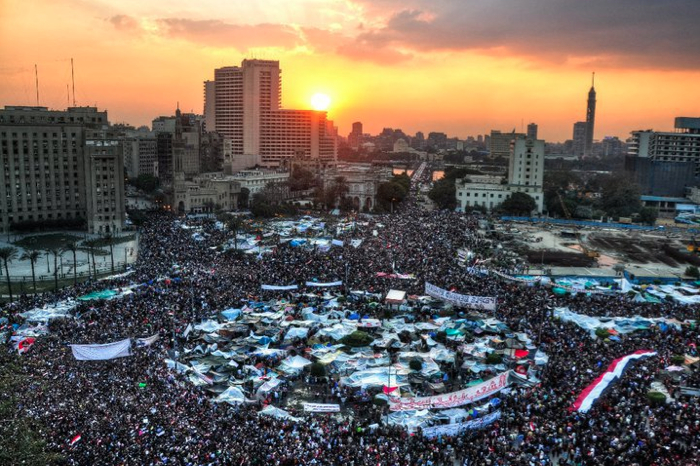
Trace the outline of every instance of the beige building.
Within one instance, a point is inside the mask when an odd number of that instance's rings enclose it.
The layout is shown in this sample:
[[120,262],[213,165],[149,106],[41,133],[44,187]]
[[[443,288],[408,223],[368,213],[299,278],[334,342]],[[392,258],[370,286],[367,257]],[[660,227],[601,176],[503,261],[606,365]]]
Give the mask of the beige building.
[[214,80],[204,82],[204,120],[208,131],[212,131],[211,126],[228,141],[229,153],[228,160],[236,166],[226,171],[233,172],[240,168],[248,168],[259,165],[271,168],[280,167],[300,150],[310,157],[331,161],[337,158],[336,137],[333,126],[326,118],[326,112],[309,110],[290,110],[281,108],[281,72],[278,61],[264,60],[243,60],[242,66],[231,66],[215,69]]
[[514,193],[519,192],[527,193],[536,201],[536,212],[541,213],[544,206],[543,179],[544,171],[544,141],[531,139],[524,136],[517,136],[512,142],[509,158],[509,168],[507,182],[501,182],[502,178],[475,176],[471,175],[461,180],[456,183],[456,197],[459,209],[463,212],[468,212],[475,206],[484,207],[489,211],[497,207]]
[[186,181],[182,173],[177,173],[175,177],[173,189],[174,202],[172,207],[173,211],[181,213],[210,213],[217,209],[228,211],[237,209],[241,187],[239,183],[220,173],[216,174],[205,174],[195,177],[190,181]]
[[114,135],[110,134],[106,111],[99,111],[94,107],[73,107],[63,111],[54,111],[44,107],[6,106],[0,113],[0,189],[4,194],[0,199],[0,227],[4,233],[14,225],[30,222],[60,223],[85,221],[88,230],[93,233],[120,233],[125,220],[123,145]]

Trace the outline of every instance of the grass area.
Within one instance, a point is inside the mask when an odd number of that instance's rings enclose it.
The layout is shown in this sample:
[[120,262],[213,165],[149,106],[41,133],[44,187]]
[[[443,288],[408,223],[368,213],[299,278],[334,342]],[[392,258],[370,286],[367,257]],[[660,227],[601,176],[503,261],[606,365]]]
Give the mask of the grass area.
[[16,246],[32,250],[42,250],[61,249],[70,243],[79,241],[84,239],[78,236],[62,233],[50,233],[48,234],[42,234],[27,236],[12,243]]

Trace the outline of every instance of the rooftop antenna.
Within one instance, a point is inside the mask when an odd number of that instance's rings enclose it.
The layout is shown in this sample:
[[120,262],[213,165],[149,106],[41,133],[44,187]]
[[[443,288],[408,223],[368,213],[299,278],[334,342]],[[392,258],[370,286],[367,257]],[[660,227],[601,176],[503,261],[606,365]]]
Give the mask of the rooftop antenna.
[[38,69],[36,63],[35,65],[35,73],[36,93],[36,102],[37,108],[39,105],[39,92],[38,73]]
[[592,87],[594,87],[595,72],[592,72]]
[[67,96],[67,105],[69,108],[70,104],[70,93],[69,86],[70,85],[66,84]]
[[72,82],[73,102],[73,107],[75,107],[75,88],[74,73],[73,58],[71,58],[71,74]]

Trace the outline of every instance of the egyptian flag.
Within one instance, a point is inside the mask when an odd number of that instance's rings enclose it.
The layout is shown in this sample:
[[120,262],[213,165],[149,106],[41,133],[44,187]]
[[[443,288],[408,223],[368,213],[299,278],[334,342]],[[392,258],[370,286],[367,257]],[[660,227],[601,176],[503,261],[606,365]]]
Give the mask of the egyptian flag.
[[387,385],[383,386],[383,393],[388,395],[389,394],[395,391],[400,387],[397,386],[393,387],[385,386]]
[[18,341],[15,348],[16,348],[19,354],[26,353],[35,342],[35,338],[31,337],[28,337]]
[[77,442],[81,440],[81,434],[79,434],[72,438],[72,439],[69,443],[70,446],[74,446]]
[[617,359],[612,362],[605,371],[596,380],[583,390],[575,402],[569,409],[571,411],[587,412],[602,394],[604,390],[612,384],[616,379],[620,378],[628,365],[633,361],[657,355],[656,352],[648,350],[640,350],[633,353]]

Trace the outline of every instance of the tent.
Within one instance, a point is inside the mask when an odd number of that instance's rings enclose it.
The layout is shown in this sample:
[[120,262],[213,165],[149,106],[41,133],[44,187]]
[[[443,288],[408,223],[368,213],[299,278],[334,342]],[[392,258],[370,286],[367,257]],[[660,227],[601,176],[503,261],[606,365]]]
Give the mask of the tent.
[[405,303],[406,299],[406,293],[405,291],[390,289],[386,296],[385,301],[392,309],[399,309],[401,305]]
[[281,362],[279,369],[283,372],[289,374],[294,373],[298,373],[302,371],[305,366],[312,364],[309,360],[300,356],[294,356],[286,359]]
[[268,405],[262,410],[257,414],[264,415],[295,422],[299,422],[301,419],[293,416],[286,411],[275,407],[271,405]]

